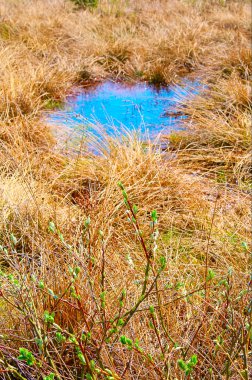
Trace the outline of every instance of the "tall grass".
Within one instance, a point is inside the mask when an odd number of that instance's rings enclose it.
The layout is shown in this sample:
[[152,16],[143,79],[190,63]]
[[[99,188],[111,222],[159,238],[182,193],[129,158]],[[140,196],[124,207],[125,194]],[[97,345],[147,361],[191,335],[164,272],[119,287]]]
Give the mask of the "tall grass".
[[[250,8],[247,2],[225,1],[101,1],[95,9],[77,9],[72,2],[60,0],[49,1],[11,0],[0,3],[0,147],[0,376],[2,380],[23,379],[250,379],[251,332],[250,246],[250,199],[247,190],[250,185],[250,120],[251,104],[249,84],[251,74],[250,25]],[[102,140],[89,134],[67,137],[67,145],[40,119],[43,111],[62,101],[72,86],[105,79],[144,80],[159,84],[177,82],[186,74],[207,84],[200,94],[178,105],[177,111],[185,113],[184,131],[170,135],[167,152],[161,152],[156,147],[125,131],[124,139],[106,135],[102,130]],[[90,153],[90,145],[97,154]]]

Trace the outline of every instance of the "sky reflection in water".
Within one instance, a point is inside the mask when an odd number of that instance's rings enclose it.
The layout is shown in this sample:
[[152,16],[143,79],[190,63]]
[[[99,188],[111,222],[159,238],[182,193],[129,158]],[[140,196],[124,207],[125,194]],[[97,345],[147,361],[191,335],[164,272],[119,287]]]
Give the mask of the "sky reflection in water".
[[80,125],[90,128],[90,124],[99,124],[103,125],[107,133],[113,135],[115,134],[115,130],[119,133],[125,129],[130,130],[136,130],[145,133],[147,132],[152,139],[160,133],[166,133],[179,128],[179,118],[166,115],[167,108],[171,109],[176,100],[192,95],[198,92],[198,83],[186,81],[181,86],[157,87],[144,83],[139,83],[131,85],[122,83],[117,83],[110,81],[106,81],[95,86],[84,88],[73,95],[68,96],[65,104],[63,108],[52,112],[48,115],[47,119],[49,123],[58,126],[63,125],[71,128]]

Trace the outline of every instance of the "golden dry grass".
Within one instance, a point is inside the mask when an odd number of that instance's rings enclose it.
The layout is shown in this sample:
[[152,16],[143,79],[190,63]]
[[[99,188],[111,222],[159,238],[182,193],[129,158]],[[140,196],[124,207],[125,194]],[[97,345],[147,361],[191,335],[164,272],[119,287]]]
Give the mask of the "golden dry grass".
[[[0,379],[51,379],[46,376],[53,372],[58,379],[249,379],[250,362],[251,307],[249,301],[250,198],[247,191],[250,184],[250,120],[251,105],[249,81],[251,73],[250,26],[250,7],[246,1],[128,1],[103,0],[96,10],[75,9],[70,1],[56,0],[7,0],[0,3],[0,211],[1,284],[0,291]],[[201,79],[208,86],[204,92],[183,104],[178,104],[178,109],[187,115],[185,131],[169,136],[170,147],[165,154],[127,133],[124,141],[104,135],[102,142],[91,136],[87,136],[100,155],[89,154],[81,134],[59,148],[50,128],[41,121],[42,111],[63,100],[73,85],[101,80],[107,77],[130,81],[147,80],[153,83],[178,82],[183,75]],[[178,359],[187,362],[196,354],[198,362],[189,377],[179,368]],[[20,347],[26,347],[37,361],[30,367],[24,359],[18,359]],[[44,312],[55,313],[54,322],[47,322]],[[133,347],[120,341],[121,334],[134,342]],[[132,215],[128,205],[138,205],[139,212]],[[158,225],[152,223],[153,209],[158,212]],[[127,195],[118,188],[119,180],[124,184]],[[120,317],[128,323],[120,326]],[[59,332],[65,339],[59,342]],[[149,309],[152,304],[156,314]],[[157,282],[154,278],[161,271]]]

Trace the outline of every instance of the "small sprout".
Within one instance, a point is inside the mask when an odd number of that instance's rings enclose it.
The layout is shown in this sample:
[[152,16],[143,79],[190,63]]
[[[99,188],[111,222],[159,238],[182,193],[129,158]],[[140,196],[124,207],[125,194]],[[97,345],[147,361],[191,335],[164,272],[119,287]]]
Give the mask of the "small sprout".
[[84,331],[81,336],[81,340],[84,341],[90,340],[91,338],[91,332],[84,333]]
[[198,361],[197,355],[195,354],[189,359],[190,360],[186,362],[182,359],[179,359],[178,361],[178,365],[181,370],[184,371],[186,376],[190,375],[196,365]]
[[77,356],[79,360],[82,365],[86,365],[86,361],[83,354],[80,349],[79,347],[76,347]]
[[184,371],[186,371],[187,367],[186,361],[185,363],[182,359],[179,359],[178,362],[179,368]]
[[124,190],[124,185],[123,187],[122,181],[121,183],[119,180],[118,185],[121,190]]
[[76,299],[80,299],[80,296],[76,294],[75,289],[75,287],[74,286],[70,286],[70,296]]
[[106,299],[105,301],[106,293],[105,291],[100,294],[101,304],[102,309],[104,309],[106,304]]
[[64,343],[66,341],[66,337],[62,335],[62,333],[58,331],[57,333],[56,331],[55,337],[56,335],[56,339],[58,343]]
[[91,220],[89,216],[88,217],[86,220],[84,224],[86,228],[88,228],[91,222]]
[[161,256],[160,259],[160,270],[164,270],[166,265],[166,258],[163,256]]
[[211,281],[215,276],[216,275],[214,271],[210,268],[208,270],[208,274],[206,280],[207,281]]
[[227,288],[229,288],[229,285],[227,280],[225,279],[221,280],[220,280],[218,284],[220,287],[222,285],[226,287]]
[[147,356],[149,360],[149,361],[153,362],[153,358],[151,354],[148,354]]
[[108,332],[109,335],[111,335],[117,332],[118,331],[117,328],[113,327],[115,328],[111,328]]
[[151,314],[154,314],[155,310],[153,305],[152,304],[149,308]]
[[78,343],[76,337],[73,335],[72,334],[69,338],[69,342],[74,344],[77,345],[78,345]]
[[18,357],[19,360],[21,360],[25,361],[27,365],[32,366],[34,363],[35,365],[35,359],[33,355],[28,349],[24,348],[19,348],[20,355]]
[[126,336],[121,336],[120,341],[124,346],[126,343],[126,338],[127,340]]
[[105,291],[101,293],[100,292],[100,297],[102,301],[105,301],[106,292]]
[[48,311],[45,311],[44,314],[44,321],[48,324],[53,324],[54,322],[54,318],[55,314],[54,311],[51,315]]
[[135,348],[139,351],[142,352],[143,351],[141,347],[139,345],[139,341],[137,338],[134,343]]
[[123,326],[124,324],[124,320],[121,318],[120,318],[117,323],[118,326]]
[[62,243],[65,243],[63,235],[59,230],[58,232],[57,232],[60,239]]
[[241,299],[248,293],[248,289],[245,289],[241,290],[236,299],[236,300],[240,300]]
[[127,345],[128,350],[129,349],[133,349],[132,348],[133,343],[132,340],[123,335],[123,336],[120,337],[120,341],[123,345]]
[[104,234],[102,230],[99,230],[99,234],[102,239],[104,236]]
[[49,232],[54,233],[56,232],[56,227],[53,221],[50,221],[48,227]]
[[124,202],[126,207],[129,208],[129,204],[126,198],[124,198]]
[[138,213],[138,209],[137,205],[133,204],[132,210],[133,208],[133,213],[136,215]]
[[44,289],[44,283],[41,279],[38,284],[38,285],[40,289]]
[[129,199],[128,198],[128,195],[126,191],[124,190],[122,190],[122,194],[125,200]]
[[153,325],[152,321],[149,321],[149,325],[150,329],[154,329],[154,325]]
[[18,242],[17,238],[15,237],[13,233],[11,233],[10,236],[11,241],[14,246],[16,246]]
[[50,374],[44,377],[43,376],[43,380],[54,380],[55,376],[55,374],[54,373],[50,373]]
[[158,220],[158,217],[156,209],[155,211],[154,209],[151,213],[151,218],[153,223],[156,224]]
[[74,268],[72,272],[73,278],[76,279],[76,278],[80,272],[81,268],[78,266]]
[[248,251],[249,247],[248,249],[248,245],[244,240],[241,244],[241,246],[245,249],[243,250]]
[[94,360],[90,360],[89,365],[91,370],[94,371],[96,366],[96,365]]
[[173,285],[169,283],[165,285],[164,288],[167,289],[172,289],[173,287]]
[[184,287],[185,284],[181,282],[177,282],[175,285],[175,290],[179,290],[180,288]]

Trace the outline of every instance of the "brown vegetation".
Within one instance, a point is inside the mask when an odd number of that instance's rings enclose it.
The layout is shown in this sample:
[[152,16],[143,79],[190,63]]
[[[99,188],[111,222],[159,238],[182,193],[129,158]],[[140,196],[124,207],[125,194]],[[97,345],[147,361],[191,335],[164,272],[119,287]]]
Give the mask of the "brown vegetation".
[[[248,191],[250,187],[251,109],[250,87],[251,67],[250,32],[250,6],[246,1],[156,0],[139,1],[101,0],[97,9],[77,9],[69,0],[3,0],[0,5],[0,234],[0,379],[54,379],[81,379],[249,379],[250,358],[251,312],[249,280],[250,202]],[[178,104],[177,111],[187,115],[184,131],[168,136],[170,145],[166,154],[126,133],[124,143],[105,135],[102,142],[90,139],[102,155],[89,155],[79,134],[73,141],[74,146],[59,148],[51,129],[41,121],[42,112],[62,101],[72,86],[102,80],[107,77],[129,81],[147,80],[153,83],[176,83],[184,76],[194,77],[206,84],[205,90],[185,103]]]

